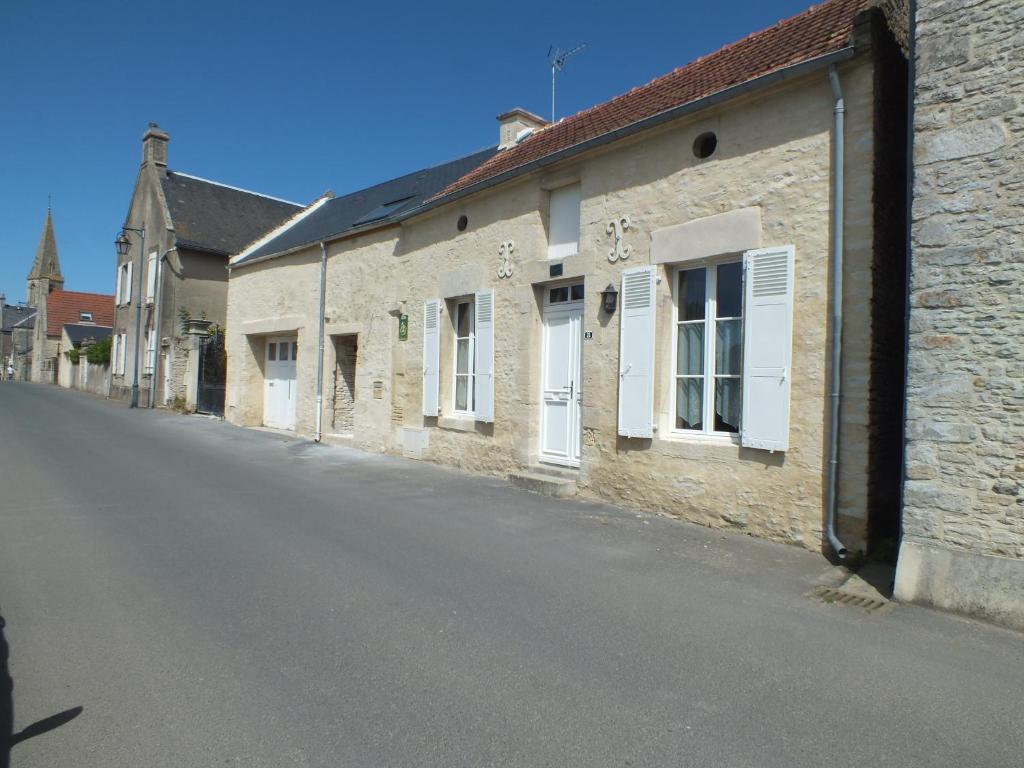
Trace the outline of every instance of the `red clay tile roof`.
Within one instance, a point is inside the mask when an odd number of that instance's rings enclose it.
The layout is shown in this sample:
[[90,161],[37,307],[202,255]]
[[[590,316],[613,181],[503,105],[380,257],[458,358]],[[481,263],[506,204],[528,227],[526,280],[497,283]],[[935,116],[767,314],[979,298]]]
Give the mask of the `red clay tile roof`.
[[781,69],[836,51],[848,45],[856,14],[873,4],[872,0],[829,0],[761,31],[757,32],[617,97],[536,131],[517,145],[500,152],[491,159],[451,184],[438,197],[454,192],[577,144],[665,111]]
[[112,326],[114,315],[114,296],[90,293],[57,290],[50,293],[46,300],[47,335],[60,335],[64,324],[81,324],[80,312],[92,312],[92,322],[99,326]]

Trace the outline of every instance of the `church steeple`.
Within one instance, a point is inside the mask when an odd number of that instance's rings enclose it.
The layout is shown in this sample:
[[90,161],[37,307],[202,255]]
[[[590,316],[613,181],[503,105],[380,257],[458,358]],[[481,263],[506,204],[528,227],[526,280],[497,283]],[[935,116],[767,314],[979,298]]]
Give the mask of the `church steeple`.
[[28,276],[28,303],[33,306],[38,306],[40,298],[52,291],[63,287],[63,279],[60,267],[55,236],[53,227],[51,210],[48,208],[46,219],[36,252],[32,268]]

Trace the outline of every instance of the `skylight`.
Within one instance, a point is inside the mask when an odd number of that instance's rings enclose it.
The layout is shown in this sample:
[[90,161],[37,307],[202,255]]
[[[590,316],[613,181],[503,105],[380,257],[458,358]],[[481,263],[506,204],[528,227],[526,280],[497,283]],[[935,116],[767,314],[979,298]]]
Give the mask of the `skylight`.
[[399,210],[411,201],[414,197],[410,196],[380,205],[353,222],[353,226],[357,226],[380,220],[386,218]]

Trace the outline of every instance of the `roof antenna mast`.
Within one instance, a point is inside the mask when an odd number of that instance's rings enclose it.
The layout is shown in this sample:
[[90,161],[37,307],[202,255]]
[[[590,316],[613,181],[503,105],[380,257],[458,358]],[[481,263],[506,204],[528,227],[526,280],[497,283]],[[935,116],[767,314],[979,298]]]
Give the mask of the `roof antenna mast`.
[[583,51],[587,47],[587,43],[581,43],[571,50],[565,51],[555,46],[549,46],[548,57],[551,65],[552,93],[551,122],[554,123],[556,119],[555,99],[556,95],[556,73],[562,71],[567,59],[572,56]]

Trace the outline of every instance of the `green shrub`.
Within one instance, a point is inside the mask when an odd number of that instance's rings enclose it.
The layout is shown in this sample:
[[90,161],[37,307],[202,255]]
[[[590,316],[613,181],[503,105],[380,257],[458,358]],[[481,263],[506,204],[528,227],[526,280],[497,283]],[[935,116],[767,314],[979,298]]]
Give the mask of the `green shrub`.
[[87,348],[86,357],[89,363],[98,364],[109,364],[111,355],[112,336],[109,336],[101,341]]

